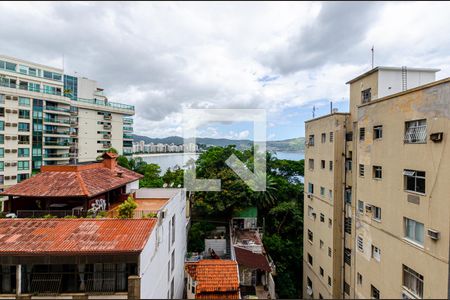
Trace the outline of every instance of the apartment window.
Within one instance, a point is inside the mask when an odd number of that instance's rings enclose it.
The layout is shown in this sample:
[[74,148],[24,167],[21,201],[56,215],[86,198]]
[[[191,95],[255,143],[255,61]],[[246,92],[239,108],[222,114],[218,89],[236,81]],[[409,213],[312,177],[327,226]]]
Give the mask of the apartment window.
[[360,275],[359,271],[357,274],[357,283],[358,285],[362,285],[363,278],[361,273]]
[[332,277],[328,276],[328,284],[331,288],[332,283],[331,278]]
[[4,131],[4,121],[0,121],[0,130],[3,131]]
[[319,269],[321,277],[322,276],[323,278],[324,274],[324,270],[321,266]]
[[382,127],[383,129],[382,125],[377,125],[379,126],[374,126],[373,129],[373,139],[376,140],[381,139],[382,137]]
[[333,190],[329,189],[329,197],[331,202],[333,197],[332,195],[332,191]]
[[344,259],[345,263],[349,265],[350,267],[351,265],[351,249],[347,248],[345,248],[344,251]]
[[20,106],[30,106],[30,98],[21,97],[20,96],[18,101],[19,105]]
[[314,135],[309,135],[309,139],[308,142],[309,140],[308,145],[310,146],[314,146]]
[[314,184],[310,183],[308,183],[308,193],[313,194],[314,194]]
[[309,159],[308,162],[308,166],[310,170],[314,170],[314,159]]
[[405,123],[405,133],[404,142],[407,143],[426,143],[427,137],[427,126],[426,121],[427,120],[423,119],[421,120],[417,120],[406,122]]
[[373,258],[377,261],[380,262],[381,258],[381,250],[377,247],[373,245],[372,244],[371,251],[372,249],[371,253],[372,257]]
[[329,141],[332,142],[333,142],[334,138],[334,132],[330,132],[329,135]]
[[364,245],[363,238],[362,236],[358,236],[357,239],[357,247],[359,251],[364,252]]
[[364,166],[363,164],[359,164],[359,175],[360,177],[364,177]]
[[325,169],[325,160],[321,160],[321,169]]
[[362,104],[367,103],[371,101],[371,88],[370,88],[363,90],[361,93],[361,100]]
[[0,144],[4,144],[4,134],[0,134]]
[[350,159],[346,159],[346,170],[350,172],[352,171],[352,160]]
[[312,244],[313,240],[313,232],[310,230],[308,230],[308,239]]
[[175,241],[175,234],[176,230],[174,229],[176,229],[175,224],[175,214],[172,218],[172,225],[171,223],[172,229],[172,238],[171,243],[173,244]]
[[321,239],[319,245],[320,245],[320,249],[322,249],[324,245],[324,243]]
[[405,217],[404,220],[405,234],[405,238],[416,243],[420,245],[423,245],[424,237],[424,224],[411,219]]
[[320,222],[322,222],[323,224],[325,217],[324,219],[324,214],[322,213],[320,213]]
[[0,171],[4,171],[4,162],[2,161],[0,161]]
[[4,156],[4,148],[0,148],[0,158],[3,158]]
[[361,214],[365,213],[364,212],[364,202],[360,200],[358,200],[358,212]]
[[352,221],[351,217],[346,218],[344,220],[344,231],[349,234],[351,234],[351,231]]
[[29,161],[18,161],[17,168],[19,171],[22,170],[29,170]]
[[30,119],[30,111],[28,110],[19,109],[18,113],[19,115],[18,117],[22,119]]
[[324,187],[320,187],[320,194],[321,196],[325,196],[325,188]]
[[408,191],[416,192],[425,194],[425,172],[423,171],[409,170],[404,170],[403,172],[404,176],[404,180],[405,190]]
[[4,184],[4,175],[0,175],[0,184]]
[[372,205],[373,217],[373,219],[377,221],[381,221],[381,208],[376,206]]
[[308,253],[307,255],[308,259],[308,263],[312,266],[313,266],[313,257]]
[[30,153],[30,149],[28,148],[18,148],[18,157],[29,157]]
[[344,281],[344,290],[345,294],[349,295],[350,293],[350,287],[348,283]]
[[308,276],[307,279],[307,287],[308,287],[312,289],[313,285],[312,281]]
[[28,83],[28,90],[31,91],[40,92],[40,84],[36,83]]
[[313,218],[313,211],[314,211],[313,207],[309,206],[308,207],[308,216],[311,218]]
[[333,169],[333,161],[329,161],[329,170],[332,171]]
[[365,128],[363,127],[359,129],[359,139],[360,141],[364,141],[365,139]]
[[346,188],[344,192],[344,199],[347,204],[351,204],[352,200],[352,189],[350,188]]
[[373,166],[373,178],[377,179],[381,179],[382,177],[382,167],[380,166]]
[[321,143],[325,143],[326,141],[326,133],[322,133],[321,136]]
[[332,257],[332,251],[330,247],[328,247],[328,256],[331,257]]
[[419,298],[423,298],[423,290],[424,278],[423,276],[412,269],[404,265],[403,266],[403,286],[406,290]]
[[372,285],[371,286],[371,298],[374,299],[380,299],[380,294],[379,290]]
[[29,174],[18,174],[17,177],[17,182],[20,182],[29,178]]
[[348,132],[347,134],[346,132],[345,138],[346,136],[346,141],[352,141],[353,139],[353,133],[352,132]]
[[23,132],[29,132],[30,130],[30,125],[29,123],[25,123],[19,122],[18,125],[18,131]]

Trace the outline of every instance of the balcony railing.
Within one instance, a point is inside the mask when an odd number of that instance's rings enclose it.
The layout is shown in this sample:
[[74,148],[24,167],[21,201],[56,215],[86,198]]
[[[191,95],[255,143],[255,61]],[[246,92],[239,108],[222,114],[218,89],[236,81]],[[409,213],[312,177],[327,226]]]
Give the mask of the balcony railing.
[[125,131],[132,132],[133,131],[133,127],[127,126],[123,126],[123,130]]
[[64,131],[48,130],[44,130],[44,132],[43,130],[44,134],[48,134],[61,135],[69,135],[69,131]]
[[65,108],[53,106],[45,106],[45,109],[48,110],[57,111],[69,113],[71,112],[70,109],[71,108]]
[[425,125],[420,125],[418,126],[414,126],[407,128],[406,132],[405,133],[404,142],[407,143],[426,143],[427,137],[427,126]]
[[42,156],[44,156],[44,158],[67,158],[69,157],[69,153],[58,154],[52,153],[46,153]]
[[83,103],[86,103],[94,105],[103,106],[120,109],[124,110],[128,110],[134,112],[135,110],[134,106],[120,103],[105,101],[107,100],[95,99],[90,99],[78,98],[76,101]]
[[126,139],[133,139],[133,136],[128,134],[123,134],[123,138]]
[[70,146],[69,142],[63,142],[49,141],[45,141],[44,144],[46,146]]
[[63,124],[70,124],[70,120],[59,119],[53,118],[44,118],[45,123],[46,122],[49,122]]
[[133,124],[133,119],[131,118],[124,118],[123,121],[123,123],[129,125]]
[[110,129],[113,127],[110,125],[103,125],[103,128],[106,129]]
[[110,148],[111,148],[111,144],[103,144],[103,148],[107,149]]

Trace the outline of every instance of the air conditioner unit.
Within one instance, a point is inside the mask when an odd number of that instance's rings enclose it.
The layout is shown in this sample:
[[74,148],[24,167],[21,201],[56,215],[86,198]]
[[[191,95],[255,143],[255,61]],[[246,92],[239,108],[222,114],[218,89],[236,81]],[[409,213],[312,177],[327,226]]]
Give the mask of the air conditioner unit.
[[366,205],[365,208],[367,213],[371,213],[372,211],[372,205]]
[[317,214],[314,212],[312,212],[313,219],[314,218],[316,218]]
[[6,113],[10,113],[11,111],[11,109],[6,109],[6,111],[5,109]]
[[18,176],[15,175],[11,176],[11,179],[16,179],[17,177]]
[[11,138],[11,136],[6,136],[5,138],[6,140],[10,140]]
[[[12,140],[17,140],[17,136],[12,136]],[[14,151],[14,153],[15,153],[15,152]]]
[[12,98],[12,96],[6,96],[6,100],[11,100]]
[[429,229],[428,228],[427,233],[430,238],[434,240],[438,240],[440,237],[440,232],[432,229]]
[[6,123],[5,124],[6,127],[10,127],[11,125],[12,124],[8,122]]
[[438,133],[434,133],[430,134],[430,140],[434,142],[441,142],[443,139],[443,132],[436,132]]
[[17,114],[19,112],[16,110],[12,110],[13,115],[14,114]]
[[312,199],[312,195],[311,194],[307,194],[307,198]]
[[17,127],[17,123],[12,123],[12,127]]
[[17,153],[17,149],[11,149],[12,154],[13,153]]
[[11,163],[11,166],[17,166],[17,164],[18,163],[15,162]]
[[13,96],[12,99],[14,101],[18,101],[18,97],[17,96]]
[[11,149],[5,149],[5,153],[10,153],[11,151]]
[[11,165],[11,164],[7,162],[6,164],[5,162],[5,166],[8,167]]
[[5,180],[9,180],[10,178],[10,176],[5,176],[4,178]]

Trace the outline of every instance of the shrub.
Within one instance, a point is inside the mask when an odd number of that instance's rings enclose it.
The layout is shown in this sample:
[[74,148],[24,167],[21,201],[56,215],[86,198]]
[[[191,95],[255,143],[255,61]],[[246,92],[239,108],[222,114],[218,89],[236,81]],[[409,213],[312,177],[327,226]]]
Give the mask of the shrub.
[[56,218],[58,217],[50,214],[47,214],[42,217],[42,218],[47,219]]
[[134,211],[137,207],[137,203],[134,201],[133,196],[130,195],[123,203],[119,205],[118,210],[118,218],[124,219],[125,218],[132,218],[134,214]]

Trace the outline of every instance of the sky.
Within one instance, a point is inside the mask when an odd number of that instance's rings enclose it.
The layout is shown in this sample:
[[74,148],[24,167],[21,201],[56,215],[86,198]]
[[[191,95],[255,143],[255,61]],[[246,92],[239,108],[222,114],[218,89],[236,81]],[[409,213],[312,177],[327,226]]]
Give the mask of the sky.
[[[312,118],[312,106],[316,107],[316,116],[328,114],[330,101],[341,111],[348,111],[348,86],[344,83],[371,68],[371,47],[375,48],[375,65],[441,68],[437,79],[450,76],[450,40],[448,36],[450,3],[410,2],[313,2],[275,2],[204,3],[194,2],[129,3],[89,2],[30,3],[1,2],[0,35],[0,53],[43,64],[64,68],[65,73],[81,75],[98,81],[110,100],[135,105],[135,133],[152,137],[162,137],[183,134],[183,109],[228,109],[232,108],[265,109],[267,113],[267,139],[278,140],[304,136],[304,121]],[[208,124],[199,129],[199,137],[251,138],[251,124],[241,123],[233,124]]]

